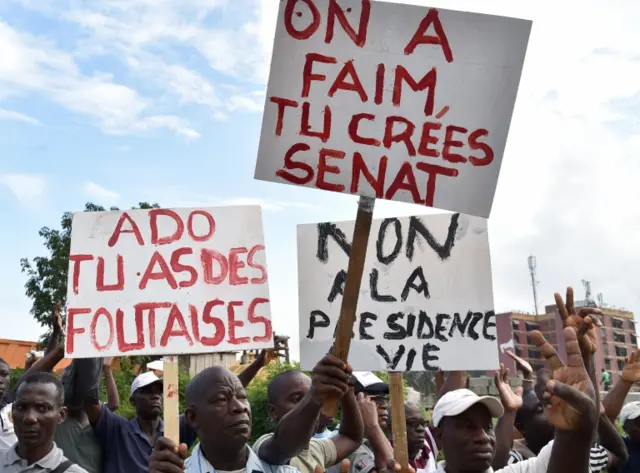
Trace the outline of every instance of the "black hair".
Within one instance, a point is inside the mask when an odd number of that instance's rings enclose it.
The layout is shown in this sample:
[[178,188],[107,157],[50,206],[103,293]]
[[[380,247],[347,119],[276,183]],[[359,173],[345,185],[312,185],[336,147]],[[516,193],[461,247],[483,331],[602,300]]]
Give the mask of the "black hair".
[[273,377],[269,383],[267,387],[267,401],[269,404],[273,404],[279,396],[282,389],[286,382],[294,376],[297,375],[305,375],[302,372],[294,370],[288,370],[280,373]]
[[64,390],[62,384],[58,378],[50,373],[46,372],[35,372],[27,375],[21,378],[20,383],[16,391],[17,394],[22,386],[32,384],[52,384],[56,387],[57,400],[60,406],[64,406]]
[[3,364],[10,368],[9,363],[2,358],[0,358],[0,364]]

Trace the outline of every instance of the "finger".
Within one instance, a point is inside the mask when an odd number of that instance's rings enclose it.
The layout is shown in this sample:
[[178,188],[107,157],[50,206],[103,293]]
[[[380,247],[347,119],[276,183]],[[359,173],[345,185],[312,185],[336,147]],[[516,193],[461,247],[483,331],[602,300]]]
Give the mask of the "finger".
[[569,315],[573,314],[575,310],[574,307],[574,294],[573,289],[571,286],[567,287],[566,298],[566,310]]
[[569,315],[567,311],[566,307],[561,295],[559,293],[555,293],[554,296],[556,304],[558,308],[559,313],[563,323],[568,319]]
[[159,437],[158,437],[155,443],[154,448],[155,451],[168,450],[172,451],[177,452],[177,448],[174,442],[166,437],[161,436]]
[[149,472],[175,473],[184,473],[184,467],[176,465],[172,463],[165,462],[159,461],[152,459],[150,459],[149,466]]
[[326,366],[317,366],[315,370],[313,371],[312,376],[321,376],[333,378],[345,383],[348,383],[349,379],[349,376],[343,369],[333,366],[324,365]]
[[577,337],[576,331],[569,327],[564,329],[565,346],[567,355],[567,366],[574,367],[580,367],[584,369],[584,364],[580,348]]
[[[537,331],[533,331],[530,336],[532,341],[540,350],[545,359],[549,362],[552,369],[555,370],[563,367],[564,365],[553,347],[544,337],[541,332]],[[575,331],[569,328],[573,333],[575,339]],[[579,347],[578,352],[579,354]]]
[[318,364],[319,365],[329,365],[338,367],[342,369],[343,371],[346,367],[346,363],[340,359],[330,354],[326,355],[323,359],[322,358]]
[[518,397],[522,398],[524,390],[522,386],[517,386],[513,391]]
[[350,468],[350,462],[348,459],[344,459],[341,463],[340,466],[340,470],[339,468],[340,473],[348,473]]
[[547,385],[547,389],[554,395],[566,402],[580,413],[587,414],[594,406],[594,402],[588,395],[566,384],[552,380]]
[[511,371],[507,368],[504,368],[504,365],[502,365],[502,378],[503,382],[508,383],[508,379],[510,372]]
[[188,450],[189,450],[187,445],[183,443],[181,443],[178,448],[178,453],[182,458],[182,459],[186,460],[188,456]]
[[592,317],[593,322],[595,326],[602,326],[602,324],[599,317],[600,316],[602,315],[602,311],[600,309],[594,308],[581,308],[578,315],[583,318],[584,318],[589,315],[593,315],[597,317]]
[[318,464],[316,464],[314,471],[314,473],[324,473],[324,471],[322,467]]
[[593,323],[593,319],[589,316],[587,315],[581,322],[578,328],[577,335],[578,340],[581,340],[586,334],[588,330],[592,327]]
[[184,461],[179,455],[178,453],[171,450],[162,450],[158,451],[154,451],[152,455],[153,455],[155,461],[164,463],[168,464],[172,464],[180,468],[184,465]]

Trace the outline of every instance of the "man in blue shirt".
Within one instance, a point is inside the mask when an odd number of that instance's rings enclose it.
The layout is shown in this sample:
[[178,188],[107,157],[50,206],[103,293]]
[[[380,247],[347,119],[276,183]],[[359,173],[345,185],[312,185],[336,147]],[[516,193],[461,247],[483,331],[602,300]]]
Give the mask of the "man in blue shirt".
[[640,401],[627,403],[622,409],[619,417],[620,421],[627,436],[623,438],[627,448],[628,454],[628,461],[623,465],[618,466],[618,468],[613,470],[617,473],[635,473],[640,472]]

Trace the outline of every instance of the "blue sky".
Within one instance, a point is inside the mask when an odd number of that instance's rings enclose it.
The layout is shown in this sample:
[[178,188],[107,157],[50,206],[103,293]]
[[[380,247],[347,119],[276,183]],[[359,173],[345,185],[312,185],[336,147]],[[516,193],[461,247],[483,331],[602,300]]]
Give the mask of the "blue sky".
[[[37,233],[41,226],[57,226],[63,211],[80,209],[86,201],[127,207],[147,199],[168,207],[255,203],[263,204],[275,328],[297,338],[295,227],[298,223],[354,218],[356,206],[354,198],[252,180],[278,2],[274,0],[6,0],[0,6],[0,213],[4,225],[0,237],[0,321],[2,338],[36,339],[41,331],[28,314],[30,302],[24,295],[24,276],[20,273],[19,257],[33,257],[44,251]],[[572,283],[582,295],[581,279],[590,279],[595,293],[603,292],[605,301],[640,313],[640,271],[628,269],[640,267],[638,196],[640,136],[638,109],[640,67],[639,32],[629,18],[638,17],[638,6],[626,1],[608,2],[606,11],[596,2],[584,2],[579,11],[549,1],[520,6],[518,1],[429,1],[430,5],[533,19],[534,26],[490,224],[496,308],[528,310],[532,305],[525,258],[533,252],[538,258],[541,299],[550,304],[553,293]],[[376,216],[423,214],[424,209],[394,203],[379,203]]]

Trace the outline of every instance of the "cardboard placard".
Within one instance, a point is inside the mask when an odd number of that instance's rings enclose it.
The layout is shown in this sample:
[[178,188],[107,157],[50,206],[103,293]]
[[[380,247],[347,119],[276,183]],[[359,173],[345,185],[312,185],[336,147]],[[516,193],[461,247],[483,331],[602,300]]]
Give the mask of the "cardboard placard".
[[413,203],[485,217],[490,214],[532,23],[526,20],[369,0],[282,0],[280,4],[255,175],[256,179],[303,186],[319,189]]
[[[417,217],[377,219],[373,221],[366,257],[364,274],[356,314],[356,321],[348,361],[355,371],[367,371],[480,370],[489,370],[498,368],[498,346],[494,308],[487,224],[485,219],[458,214],[441,214]],[[339,313],[350,246],[348,235],[353,233],[353,222],[298,225],[298,255],[301,368],[309,370],[331,347]]]
[[73,358],[149,354],[180,354],[255,349],[273,347],[273,338],[261,210],[259,206],[209,208],[132,210],[121,212],[80,212],[73,215],[71,252],[69,269],[66,346],[66,357]]

